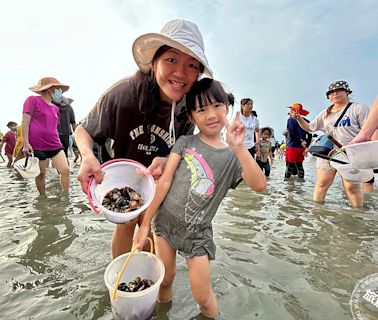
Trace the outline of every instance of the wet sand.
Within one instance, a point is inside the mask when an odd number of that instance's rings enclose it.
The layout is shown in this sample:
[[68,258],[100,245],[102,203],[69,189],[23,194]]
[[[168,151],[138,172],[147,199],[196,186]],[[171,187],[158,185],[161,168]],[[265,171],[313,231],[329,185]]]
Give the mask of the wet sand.
[[[252,193],[242,184],[236,189],[229,192],[214,220],[214,235],[217,246],[216,260],[212,264],[212,282],[218,300],[220,312],[219,319],[291,319],[353,319],[349,310],[349,302],[353,289],[359,280],[378,271],[378,235],[377,192],[365,196],[366,206],[362,209],[349,208],[338,177],[328,193],[326,204],[315,204],[311,200],[315,177],[315,162],[311,159],[305,159],[306,182],[283,181],[284,163],[278,159],[274,164],[267,190],[260,194]],[[23,180],[14,171],[7,169],[5,162],[0,162],[0,241],[1,313],[3,319],[112,319],[109,295],[103,279],[104,271],[110,260],[110,241],[114,225],[92,212],[76,180],[77,167],[73,167],[72,181],[68,198],[59,193],[59,183],[53,168],[48,169],[47,184],[47,198],[38,197],[34,181]],[[185,261],[179,257],[174,288],[174,303],[167,316],[159,316],[158,319],[190,319],[198,316],[198,310],[191,297]]]

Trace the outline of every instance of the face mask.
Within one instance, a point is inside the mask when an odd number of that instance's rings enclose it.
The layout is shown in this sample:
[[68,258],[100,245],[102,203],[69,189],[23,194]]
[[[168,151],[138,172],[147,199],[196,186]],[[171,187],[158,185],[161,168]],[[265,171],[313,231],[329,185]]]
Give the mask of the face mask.
[[62,90],[59,88],[55,88],[54,92],[52,96],[53,99],[56,100],[60,100],[62,97]]
[[11,130],[12,131],[16,132],[17,131],[17,127],[12,127]]

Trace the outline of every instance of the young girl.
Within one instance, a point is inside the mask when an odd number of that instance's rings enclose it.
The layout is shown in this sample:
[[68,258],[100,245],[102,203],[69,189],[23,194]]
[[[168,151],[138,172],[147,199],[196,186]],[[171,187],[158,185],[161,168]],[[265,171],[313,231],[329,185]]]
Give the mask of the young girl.
[[261,169],[265,174],[266,177],[269,177],[270,173],[270,166],[273,162],[272,149],[272,144],[270,140],[272,133],[271,129],[267,127],[261,129],[260,151],[260,157],[257,158],[257,163]]
[[[229,102],[227,95],[218,81],[206,78],[195,83],[187,95],[187,110],[191,119],[198,127],[199,133],[195,135],[183,136],[178,139],[171,152],[164,171],[157,184],[157,190],[153,201],[147,210],[140,228],[134,239],[134,243],[139,243],[139,250],[143,247],[153,218],[153,230],[157,255],[164,261],[166,273],[159,292],[159,302],[167,302],[173,299],[172,285],[176,270],[176,256],[177,252],[186,259],[189,271],[192,294],[199,306],[202,313],[209,317],[216,317],[218,310],[215,296],[210,285],[210,260],[215,259],[215,247],[211,222],[221,202],[229,188],[235,188],[241,176],[252,190],[260,192],[266,188],[266,179],[257,164],[244,145],[245,128],[240,122],[238,113],[233,123],[229,124],[226,118]],[[225,125],[227,129],[226,144],[221,137],[221,130]]]

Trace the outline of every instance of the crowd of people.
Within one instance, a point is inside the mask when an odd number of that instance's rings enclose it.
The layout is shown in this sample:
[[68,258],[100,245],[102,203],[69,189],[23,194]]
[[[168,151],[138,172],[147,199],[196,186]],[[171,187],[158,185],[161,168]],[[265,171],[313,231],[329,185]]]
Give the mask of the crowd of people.
[[[143,34],[134,41],[132,52],[139,69],[136,73],[117,82],[102,94],[95,106],[77,126],[71,100],[62,95],[70,88],[53,77],[42,78],[31,90],[37,94],[27,98],[23,106],[21,126],[11,120],[7,125],[10,130],[2,137],[0,152],[4,144],[9,167],[22,156],[33,156],[39,159],[40,173],[35,179],[38,191],[44,195],[47,162],[50,158],[60,178],[62,192],[68,192],[70,183],[70,171],[68,159],[69,146],[73,146],[76,161],[81,157],[78,179],[83,192],[87,192],[88,182],[92,176],[100,184],[103,179],[100,163],[110,158],[128,158],[142,163],[157,182],[157,193],[147,211],[129,223],[116,225],[112,237],[112,258],[130,251],[134,244],[141,250],[147,248],[146,238],[153,233],[156,253],[164,262],[166,273],[157,298],[160,303],[170,303],[173,297],[172,284],[175,276],[177,252],[186,259],[193,297],[204,315],[212,318],[216,317],[218,310],[210,279],[210,260],[216,259],[212,228],[212,220],[222,200],[230,188],[234,188],[243,180],[250,189],[261,193],[266,187],[274,157],[285,159],[286,165],[284,179],[288,180],[297,174],[299,182],[305,178],[303,163],[312,139],[312,134],[318,131],[329,132],[342,144],[356,143],[374,139],[378,121],[378,97],[370,113],[367,106],[350,101],[351,90],[347,81],[337,81],[330,84],[325,94],[332,104],[310,121],[305,118],[310,113],[299,103],[291,104],[285,132],[287,141],[276,142],[273,127],[261,127],[251,97],[240,100],[240,110],[229,124],[226,116],[234,102],[232,97],[213,76],[206,56],[201,32],[194,23],[183,20],[172,20],[165,25],[160,33]],[[317,158],[317,176],[313,197],[315,202],[323,202],[336,174],[328,159]],[[194,157],[205,166],[211,182],[207,189],[192,191],[193,177],[187,165]],[[360,208],[363,204],[363,193],[361,185],[343,179],[343,185],[351,206]],[[205,201],[200,204],[190,201],[187,195],[194,192]],[[225,127],[225,141],[220,134]],[[74,144],[70,141],[74,132]],[[195,126],[200,131],[194,134]]]
[[50,159],[59,176],[61,188],[64,193],[68,193],[70,181],[70,171],[68,159],[68,149],[70,145],[69,140],[76,128],[75,115],[71,105],[72,101],[63,96],[63,92],[68,90],[69,86],[63,84],[53,77],[46,77],[39,80],[37,84],[29,88],[33,92],[37,94],[27,97],[23,105],[21,126],[11,120],[7,125],[10,131],[5,134],[0,145],[0,152],[4,143],[5,147],[5,152],[8,159],[7,167],[11,167],[18,160],[25,156],[36,157],[39,161],[39,174],[35,177],[35,181],[38,192],[42,195],[45,195],[45,183],[46,171]]

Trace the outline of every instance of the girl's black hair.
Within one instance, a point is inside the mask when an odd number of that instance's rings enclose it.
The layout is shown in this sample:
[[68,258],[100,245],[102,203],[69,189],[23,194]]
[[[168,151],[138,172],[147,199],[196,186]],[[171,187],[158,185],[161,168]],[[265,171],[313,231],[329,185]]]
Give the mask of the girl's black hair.
[[196,110],[196,101],[198,102],[200,110],[203,110],[205,105],[216,103],[222,103],[229,106],[233,96],[231,97],[225,92],[220,82],[209,78],[202,78],[202,79],[194,83],[191,89],[186,96],[186,102],[187,112],[189,115]]
[[234,106],[235,100],[235,98],[233,94],[231,93],[229,93],[227,94],[228,98],[229,105]]

